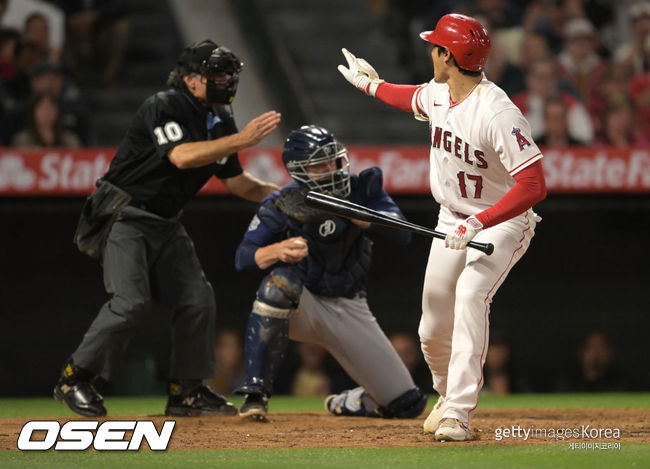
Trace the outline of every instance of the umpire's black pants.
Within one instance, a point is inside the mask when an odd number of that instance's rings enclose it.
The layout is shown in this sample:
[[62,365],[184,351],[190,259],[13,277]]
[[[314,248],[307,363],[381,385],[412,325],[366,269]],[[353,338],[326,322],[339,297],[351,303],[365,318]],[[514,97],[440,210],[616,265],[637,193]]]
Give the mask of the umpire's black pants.
[[181,379],[201,379],[213,377],[215,372],[214,347],[216,308],[213,291],[203,272],[192,242],[181,223],[176,219],[165,219],[133,207],[127,207],[122,210],[109,235],[103,259],[103,267],[105,287],[111,298],[101,309],[72,357],[76,365],[95,372],[108,380],[121,360],[125,349],[135,330],[153,315],[159,315],[158,320],[167,320],[159,305],[171,311],[172,351],[171,355],[170,378]]

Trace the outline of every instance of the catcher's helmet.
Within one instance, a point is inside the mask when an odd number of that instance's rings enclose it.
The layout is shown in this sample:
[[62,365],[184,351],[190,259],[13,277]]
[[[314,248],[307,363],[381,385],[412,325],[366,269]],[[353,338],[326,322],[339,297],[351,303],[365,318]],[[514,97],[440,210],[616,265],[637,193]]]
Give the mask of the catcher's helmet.
[[422,32],[419,37],[429,42],[446,48],[450,51],[460,68],[472,71],[480,71],[484,69],[491,45],[488,30],[478,21],[471,17],[459,14],[448,14],[440,18],[434,30]]
[[208,39],[193,44],[186,48],[178,59],[178,66],[188,73],[197,73],[208,77],[220,73],[226,73],[227,84],[219,87],[213,80],[208,79],[206,86],[207,101],[212,104],[230,104],[233,100],[236,93],[239,77],[243,64],[239,58],[229,49],[224,46],[220,46]]
[[284,143],[282,158],[287,171],[293,179],[306,185],[309,189],[331,194],[340,197],[347,197],[351,191],[349,170],[350,164],[346,147],[335,139],[333,135],[327,129],[309,124],[291,132]]

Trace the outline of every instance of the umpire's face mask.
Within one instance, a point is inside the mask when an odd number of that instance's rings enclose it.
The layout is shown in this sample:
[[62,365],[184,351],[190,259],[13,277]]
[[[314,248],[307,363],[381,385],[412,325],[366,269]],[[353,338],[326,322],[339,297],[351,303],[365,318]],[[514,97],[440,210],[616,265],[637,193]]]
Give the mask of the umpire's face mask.
[[224,105],[231,104],[235,96],[239,79],[239,74],[242,70],[243,64],[230,50],[222,46],[215,49],[210,57],[201,65],[201,73],[206,80],[206,101],[211,105]]

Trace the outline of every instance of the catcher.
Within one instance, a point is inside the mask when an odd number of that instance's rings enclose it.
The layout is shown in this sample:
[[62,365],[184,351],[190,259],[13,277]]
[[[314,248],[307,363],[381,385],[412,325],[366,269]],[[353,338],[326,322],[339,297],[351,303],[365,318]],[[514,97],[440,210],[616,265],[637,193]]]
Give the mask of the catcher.
[[427,398],[415,385],[409,373],[375,319],[366,300],[367,276],[370,265],[373,239],[380,234],[404,245],[410,241],[410,233],[381,228],[362,221],[329,216],[304,205],[304,196],[308,190],[314,190],[350,200],[396,217],[404,218],[400,210],[382,187],[382,174],[380,168],[370,168],[357,175],[350,175],[347,149],[326,129],[311,125],[292,131],[284,144],[282,157],[285,166],[293,181],[265,198],[260,204],[236,253],[236,267],[239,271],[272,268],[259,287],[247,325],[245,338],[246,384],[235,392],[246,396],[238,415],[263,421],[268,411],[268,398],[272,395],[274,376],[284,357],[289,339],[319,344],[330,352],[360,387],[327,397],[325,407],[334,415],[410,418],[418,417],[426,405]]

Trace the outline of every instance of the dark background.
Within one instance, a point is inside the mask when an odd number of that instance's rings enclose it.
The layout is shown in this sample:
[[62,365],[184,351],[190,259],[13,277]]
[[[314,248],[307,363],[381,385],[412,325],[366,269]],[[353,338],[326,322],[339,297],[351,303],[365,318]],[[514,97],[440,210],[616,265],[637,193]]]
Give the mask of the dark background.
[[[569,196],[551,195],[535,209],[543,217],[529,250],[494,297],[490,316],[492,332],[504,337],[510,343],[514,390],[535,392],[553,391],[577,362],[577,350],[586,334],[594,329],[604,331],[616,350],[616,366],[620,369],[629,390],[650,389],[650,365],[647,359],[648,313],[649,275],[648,232],[650,216],[650,196]],[[2,226],[0,244],[0,396],[49,395],[65,358],[75,349],[106,297],[99,264],[79,253],[71,241],[83,198],[4,198],[0,200]],[[217,296],[218,327],[231,327],[242,331],[262,273],[237,273],[233,267],[234,251],[254,211],[254,204],[228,197],[200,198],[192,202],[182,217]],[[369,304],[386,332],[404,331],[416,335],[420,312],[420,295],[430,240],[416,235],[408,247],[376,244],[369,289]],[[162,319],[139,333],[133,343],[123,370],[123,380],[137,379],[142,373],[143,357],[153,357],[157,368],[151,373],[163,380],[169,348],[166,322]],[[427,226],[434,226],[438,207],[430,197],[395,197],[410,221]],[[162,387],[141,385],[140,392],[163,392]]]

